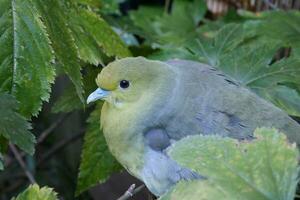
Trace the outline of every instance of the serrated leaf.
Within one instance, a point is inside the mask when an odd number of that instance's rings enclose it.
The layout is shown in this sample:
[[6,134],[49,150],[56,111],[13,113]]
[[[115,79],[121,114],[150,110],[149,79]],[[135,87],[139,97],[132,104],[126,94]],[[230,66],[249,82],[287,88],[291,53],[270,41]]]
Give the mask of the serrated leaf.
[[82,102],[84,102],[82,85],[81,67],[79,63],[77,47],[76,46],[67,21],[66,13],[68,13],[68,10],[65,6],[63,1],[53,0],[34,0],[37,6],[41,13],[47,29],[47,31],[51,40],[53,49],[55,52],[56,58],[59,64],[68,76],[74,85],[77,93]]
[[31,127],[30,123],[26,121],[26,119],[17,112],[18,107],[18,103],[14,97],[14,96],[8,94],[2,93],[0,93],[0,134],[11,142],[15,144],[20,148],[26,152],[32,155],[34,151],[34,147],[35,139],[34,135],[30,133],[29,129],[31,129]]
[[[253,141],[239,141],[229,138],[224,138],[215,135],[207,136],[199,135],[186,138],[176,143],[169,149],[168,153],[171,157],[182,165],[191,169],[206,177],[207,177],[207,184],[212,184],[226,192],[230,197],[229,199],[259,200],[262,199],[271,200],[279,199],[290,200],[294,199],[298,178],[299,169],[298,164],[299,153],[295,144],[289,144],[285,135],[274,129],[260,128],[255,130]],[[218,190],[210,192],[218,192]]]
[[37,184],[33,184],[35,185],[31,185],[24,191],[15,198],[12,198],[12,200],[58,200],[56,192],[54,192],[52,188],[44,187],[40,188]]
[[119,172],[122,168],[121,166],[115,159],[111,154],[109,150],[104,137],[100,129],[100,113],[102,104],[98,104],[95,109],[91,114],[88,120],[88,129],[85,135],[82,155],[81,156],[81,160],[78,177],[76,193],[78,195],[89,188],[97,184],[106,181],[112,173]]
[[96,66],[100,64],[103,65],[103,58],[104,56],[96,41],[94,40],[93,36],[82,27],[81,18],[75,10],[71,10],[73,11],[70,14],[69,21],[71,22],[70,24],[70,28],[72,32],[73,37],[74,37],[76,45],[78,48],[78,52],[80,59],[88,63],[90,63],[96,65]]
[[42,102],[49,100],[50,84],[53,83],[55,74],[54,69],[51,65],[53,58],[52,50],[49,44],[49,39],[45,30],[43,23],[40,18],[40,15],[32,1],[12,0],[4,0],[0,2],[0,44],[1,48],[0,55],[0,82],[1,90],[10,92],[15,95],[20,104],[20,112],[28,118],[32,115],[37,115],[41,108]]
[[[73,26],[73,31],[77,34],[82,34],[84,33],[88,35],[89,39],[94,41],[98,47],[101,47],[105,54],[109,56],[115,56],[119,58],[130,56],[130,52],[126,46],[117,34],[113,30],[101,17],[90,11],[85,9],[78,8],[70,13],[70,18],[77,27]],[[77,20],[77,24],[75,24],[76,22]]]

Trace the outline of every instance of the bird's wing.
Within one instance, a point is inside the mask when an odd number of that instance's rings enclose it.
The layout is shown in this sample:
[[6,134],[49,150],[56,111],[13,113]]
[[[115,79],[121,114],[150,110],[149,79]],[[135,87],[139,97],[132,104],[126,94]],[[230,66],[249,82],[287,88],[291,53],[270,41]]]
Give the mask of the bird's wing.
[[248,89],[244,87],[237,81],[225,75],[221,72],[209,66],[197,62],[181,60],[173,60],[166,63],[180,70],[182,79],[180,83],[181,87],[177,93],[181,98],[173,106],[180,109],[169,123],[167,132],[170,138],[177,140],[189,135],[196,134],[216,134],[241,139],[245,139],[252,138],[253,131],[258,127],[264,126],[269,127],[274,127],[286,133],[290,139],[300,141],[300,137],[296,135],[300,130],[300,126],[294,121],[284,112],[272,104],[261,98]]

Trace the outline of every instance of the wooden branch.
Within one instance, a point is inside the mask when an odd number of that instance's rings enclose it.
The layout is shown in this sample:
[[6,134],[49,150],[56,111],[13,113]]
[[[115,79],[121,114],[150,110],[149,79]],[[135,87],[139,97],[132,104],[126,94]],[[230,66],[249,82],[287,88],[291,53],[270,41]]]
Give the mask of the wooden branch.
[[49,134],[53,132],[53,130],[65,120],[69,114],[65,115],[64,115],[57,120],[53,123],[46,129],[42,132],[37,140],[37,144],[39,144],[43,142],[49,135]]
[[71,143],[79,139],[83,136],[84,130],[82,130],[78,133],[73,135],[72,136],[61,141],[54,146],[49,151],[45,153],[41,159],[37,162],[37,166],[38,166],[55,154],[57,152],[66,147]]
[[139,187],[135,188],[136,185],[134,184],[132,184],[128,189],[122,196],[117,199],[118,200],[127,200],[134,195],[142,190],[145,186],[146,185],[140,185]]
[[[37,144],[35,145],[39,145],[44,142],[44,141],[53,131],[53,130],[57,128],[57,126],[61,124],[69,115],[70,114],[65,114],[67,115],[64,115],[58,119],[58,120],[51,124],[48,128],[43,131],[42,132],[37,140]],[[8,159],[10,160],[6,160],[5,164],[5,168],[7,168],[16,160],[12,159]],[[20,154],[21,158],[23,158],[26,154],[23,152],[18,153]]]
[[18,162],[22,168],[31,184],[37,183],[36,182],[33,176],[29,170],[28,169],[20,154],[17,149],[14,145],[10,143],[9,145],[10,149],[14,155]]

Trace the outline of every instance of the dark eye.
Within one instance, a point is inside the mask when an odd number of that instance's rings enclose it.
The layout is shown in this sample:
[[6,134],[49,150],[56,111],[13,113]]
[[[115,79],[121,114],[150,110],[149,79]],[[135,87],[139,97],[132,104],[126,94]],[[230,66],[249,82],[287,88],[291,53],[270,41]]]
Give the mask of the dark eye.
[[120,83],[120,87],[124,89],[129,87],[130,84],[129,81],[125,80],[121,80]]

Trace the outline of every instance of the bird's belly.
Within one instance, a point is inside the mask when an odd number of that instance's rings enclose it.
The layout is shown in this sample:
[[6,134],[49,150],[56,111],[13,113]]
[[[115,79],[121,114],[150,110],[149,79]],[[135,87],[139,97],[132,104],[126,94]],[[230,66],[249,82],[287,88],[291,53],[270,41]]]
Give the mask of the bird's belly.
[[164,193],[172,186],[177,183],[180,179],[179,175],[176,174],[176,170],[178,170],[179,166],[172,160],[162,153],[149,149],[148,149],[145,154],[145,161],[144,166],[141,172],[141,178],[142,180],[150,191],[157,196],[161,196]]
[[162,152],[160,151],[156,151],[148,147],[145,152],[144,162],[144,166],[140,174],[141,179],[145,184],[150,191],[157,196],[161,196],[165,193],[180,180],[186,180],[201,179],[202,177],[198,174],[194,172],[189,169],[182,167]]

